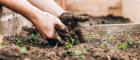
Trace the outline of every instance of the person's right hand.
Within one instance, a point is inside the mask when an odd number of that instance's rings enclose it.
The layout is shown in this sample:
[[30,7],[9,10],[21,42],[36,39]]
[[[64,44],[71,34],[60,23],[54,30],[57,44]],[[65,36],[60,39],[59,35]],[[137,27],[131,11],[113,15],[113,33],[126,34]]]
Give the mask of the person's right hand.
[[62,13],[60,17],[59,15],[59,17],[64,24],[68,26],[72,26],[70,27],[76,26],[78,22],[84,22],[89,20],[89,16],[80,15],[69,12],[64,12],[63,15]]
[[54,38],[53,35],[54,37],[54,33],[55,27],[59,29],[65,29],[65,25],[56,17],[48,13],[44,12],[45,13],[38,14],[36,21],[33,23],[36,28],[44,39],[50,38],[48,39],[53,38]]

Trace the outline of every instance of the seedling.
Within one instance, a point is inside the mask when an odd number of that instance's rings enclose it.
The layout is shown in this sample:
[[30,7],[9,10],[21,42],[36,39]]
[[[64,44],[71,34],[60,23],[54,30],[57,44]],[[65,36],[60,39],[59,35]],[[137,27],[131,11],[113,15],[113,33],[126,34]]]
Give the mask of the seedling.
[[100,48],[105,49],[107,49],[107,45],[106,44],[102,44],[101,43]]
[[29,36],[30,42],[33,43],[37,41],[37,32],[31,32]]
[[80,57],[82,59],[86,58],[85,57],[85,52],[81,50],[79,50],[79,49],[75,51],[74,54],[76,56]]
[[124,43],[122,43],[118,45],[119,50],[120,49],[124,49],[123,50],[129,47],[128,46],[128,45]]
[[75,56],[76,54],[78,56],[83,54],[81,50],[76,50],[75,52]]
[[26,47],[19,47],[21,53],[27,53],[28,51]]
[[109,35],[108,40],[111,41],[115,41],[116,37],[117,36]]
[[64,47],[68,50],[70,49],[74,47],[73,46],[71,43],[69,43]]
[[16,45],[21,46],[19,47],[23,47],[24,46],[24,42],[22,38],[20,37],[18,37],[17,40]]
[[128,36],[126,36],[127,40],[127,44],[129,45],[132,45],[133,44],[132,41],[131,36],[128,32],[126,35]]
[[71,42],[70,44],[70,40],[66,45],[65,47],[67,51],[66,50],[67,54],[72,55],[72,53],[71,49],[73,48],[73,44]]
[[27,49],[25,46],[23,39],[20,37],[18,37],[17,40],[16,44],[19,48],[21,53],[27,53],[28,50]]
[[0,43],[0,49],[5,47],[6,46],[2,43]]

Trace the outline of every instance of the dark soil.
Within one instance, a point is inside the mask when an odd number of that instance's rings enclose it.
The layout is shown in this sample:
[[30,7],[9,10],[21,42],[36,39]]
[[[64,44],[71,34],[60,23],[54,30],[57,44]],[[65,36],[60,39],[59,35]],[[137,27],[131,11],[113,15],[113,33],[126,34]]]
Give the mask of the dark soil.
[[[114,35],[104,34],[96,35],[92,37],[95,38],[91,41],[85,40],[83,40],[87,42],[85,43],[80,41],[79,35],[77,34],[75,35],[79,38],[73,37],[71,38],[74,39],[75,39],[74,42],[75,43],[73,47],[72,45],[72,48],[67,49],[66,46],[59,46],[56,41],[56,44],[55,42],[50,40],[50,41],[45,40],[40,37],[40,36],[36,31],[36,30],[31,29],[28,30],[24,29],[21,33],[20,35],[16,36],[5,36],[3,43],[0,44],[0,60],[140,60],[140,34],[138,33],[127,32],[115,34]],[[115,17],[111,19],[117,19]],[[75,29],[74,32],[76,32]],[[106,17],[101,17],[104,18]],[[78,39],[77,41],[75,40]]]

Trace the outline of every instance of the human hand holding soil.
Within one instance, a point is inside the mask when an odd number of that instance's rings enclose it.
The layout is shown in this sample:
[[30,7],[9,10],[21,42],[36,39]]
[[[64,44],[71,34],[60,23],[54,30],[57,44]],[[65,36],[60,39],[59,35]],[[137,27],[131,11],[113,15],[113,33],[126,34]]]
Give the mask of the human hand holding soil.
[[60,17],[59,17],[62,22],[66,25],[73,26],[79,21],[80,22],[86,21],[90,18],[88,16],[84,16],[72,13],[73,12],[64,12],[63,15],[62,13]]
[[48,13],[45,12],[41,14],[38,14],[36,21],[34,22],[33,23],[36,28],[40,33],[43,38],[46,39],[50,39],[54,38],[54,33],[55,27],[59,29],[62,29],[62,31],[65,27],[65,25],[56,17]]

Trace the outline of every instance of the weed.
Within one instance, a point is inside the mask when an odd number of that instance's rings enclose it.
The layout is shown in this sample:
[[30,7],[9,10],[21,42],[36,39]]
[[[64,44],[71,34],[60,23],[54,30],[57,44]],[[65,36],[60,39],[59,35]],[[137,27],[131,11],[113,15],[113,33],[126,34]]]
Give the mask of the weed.
[[116,37],[117,36],[111,35],[109,35],[108,40],[111,41],[115,41]]
[[27,53],[28,51],[26,47],[19,47],[21,53]]
[[37,32],[31,32],[29,36],[29,39],[31,43],[33,43],[37,41]]
[[127,44],[130,45],[134,44],[132,42],[131,36],[128,32],[126,35],[127,40]]
[[78,56],[83,54],[81,50],[76,50],[75,52],[75,56],[76,54]]
[[[67,54],[71,56],[74,56],[82,58],[81,59],[85,58],[85,53],[81,50],[79,50],[79,49],[73,52],[72,50],[73,46],[74,45],[76,40],[74,39],[70,36],[69,35],[69,40],[65,47],[66,49]],[[79,41],[76,42],[79,44]]]
[[2,43],[0,43],[0,49],[5,47],[6,46]]
[[16,44],[17,45],[21,47],[23,47],[25,45],[23,40],[20,36],[19,38],[18,36]]
[[70,55],[72,55],[73,54],[71,50],[73,48],[73,44],[69,41],[66,45],[65,47],[66,49],[66,53]]
[[124,49],[123,50],[128,48],[128,45],[124,43],[122,43],[118,45],[119,50],[120,49]]
[[101,43],[100,48],[105,49],[107,49],[107,44],[102,44]]
[[73,46],[71,43],[69,43],[64,47],[68,50],[69,50],[74,47]]
[[18,37],[17,40],[16,44],[19,48],[21,53],[27,53],[28,50],[27,49],[25,46],[23,39],[20,37]]
[[85,57],[85,52],[81,50],[79,50],[79,49],[75,51],[74,54],[76,56],[80,57],[82,59],[86,58]]

